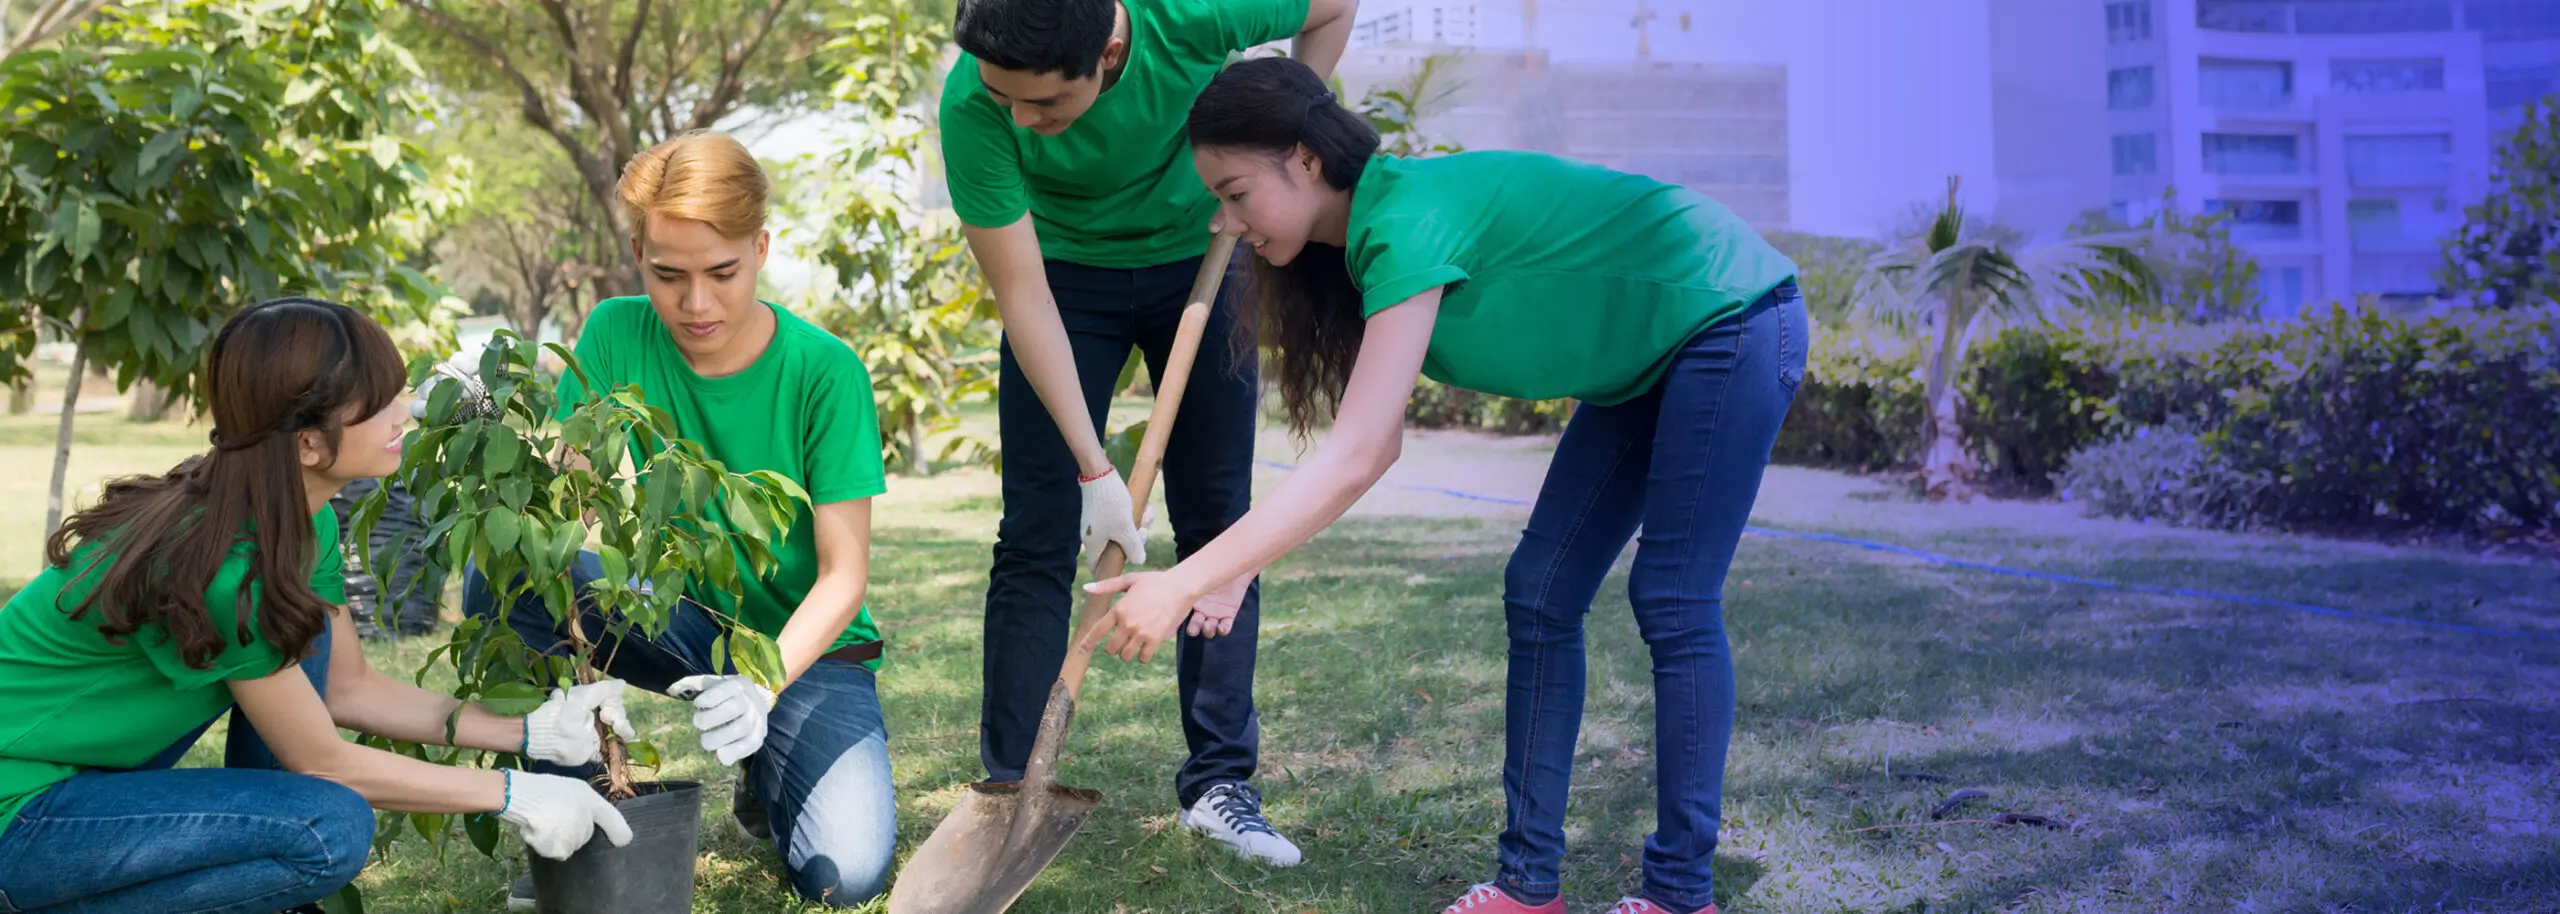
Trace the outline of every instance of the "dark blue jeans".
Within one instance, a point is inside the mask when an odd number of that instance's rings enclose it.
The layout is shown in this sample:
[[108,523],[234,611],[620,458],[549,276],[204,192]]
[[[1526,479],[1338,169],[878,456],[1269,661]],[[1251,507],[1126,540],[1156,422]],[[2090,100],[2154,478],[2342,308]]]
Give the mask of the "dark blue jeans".
[[[337,783],[284,771],[243,715],[233,714],[224,769],[172,769],[212,723],[211,719],[132,771],[86,771],[41,793],[0,832],[0,914],[115,914],[122,912],[264,914],[325,898],[353,881],[365,863],[375,829],[373,812],[361,796]],[[302,667],[324,695],[330,641],[325,632]]]
[[1802,301],[1791,283],[1692,338],[1651,392],[1620,405],[1579,407],[1566,428],[1504,582],[1509,649],[1505,775],[1506,825],[1499,837],[1499,883],[1532,904],[1557,895],[1564,847],[1563,821],[1585,690],[1584,621],[1596,592],[1629,539],[1640,529],[1629,586],[1633,613],[1650,652],[1654,677],[1657,831],[1644,843],[1643,894],[1658,904],[1686,912],[1712,902],[1710,863],[1717,843],[1723,775],[1735,708],[1734,674],[1723,623],[1723,586],[1778,432],[1804,371],[1809,333]]
[[[885,891],[894,849],[896,813],[883,718],[873,671],[856,663],[821,658],[778,695],[768,717],[768,734],[761,750],[742,761],[744,788],[767,809],[774,846],[795,891],[805,899],[845,908],[862,904]],[[735,672],[733,668],[714,668],[709,646],[724,631],[712,613],[686,600],[663,635],[653,641],[620,643],[607,635],[604,615],[591,609],[577,620],[606,661],[603,672],[660,695],[676,681],[691,675]],[[506,616],[507,624],[531,646],[568,652],[567,628],[553,620],[538,597],[526,596]],[[464,611],[470,617],[495,618],[498,605],[485,577],[475,567],[465,572]],[[604,571],[596,554],[581,552],[571,575],[581,599]],[[531,770],[587,779],[601,773],[601,766],[570,768],[533,762]]]
[[[982,760],[992,780],[1019,780],[1030,754],[1041,714],[1067,651],[1073,606],[1082,601],[1069,589],[1079,570],[1081,496],[1076,462],[1046,407],[1025,377],[1008,342],[1001,351],[998,402],[1003,453],[1003,503],[986,604],[983,655]],[[1245,275],[1240,258],[1232,262],[1207,325],[1163,459],[1162,477],[1177,559],[1203,547],[1243,515],[1250,505],[1259,374],[1250,351],[1239,359],[1229,345]],[[1115,382],[1134,345],[1159,384],[1200,259],[1141,269],[1106,269],[1050,260],[1046,274],[1068,334],[1088,409],[1100,433]],[[1176,797],[1186,808],[1216,784],[1249,780],[1256,771],[1259,735],[1253,696],[1259,601],[1258,581],[1249,589],[1230,634],[1215,638],[1181,637],[1176,672],[1182,726],[1190,754],[1175,778]]]

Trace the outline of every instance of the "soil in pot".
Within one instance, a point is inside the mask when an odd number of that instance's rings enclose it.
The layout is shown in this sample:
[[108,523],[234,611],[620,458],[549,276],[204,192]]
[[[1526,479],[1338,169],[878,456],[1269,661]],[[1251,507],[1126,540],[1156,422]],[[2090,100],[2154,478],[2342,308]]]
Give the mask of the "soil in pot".
[[702,799],[700,785],[694,782],[652,782],[633,785],[639,796],[615,804],[632,830],[632,842],[616,848],[600,834],[566,860],[556,861],[529,854],[539,914],[688,914],[692,909]]

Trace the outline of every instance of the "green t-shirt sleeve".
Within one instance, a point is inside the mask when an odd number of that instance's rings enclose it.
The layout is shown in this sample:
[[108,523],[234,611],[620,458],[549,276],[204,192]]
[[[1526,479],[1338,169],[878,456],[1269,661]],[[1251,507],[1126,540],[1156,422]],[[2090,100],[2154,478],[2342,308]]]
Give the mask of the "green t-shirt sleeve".
[[809,404],[811,415],[805,486],[813,506],[869,498],[885,493],[885,474],[872,388],[867,369],[848,347],[840,357],[829,358],[824,382],[812,386]]
[[[605,339],[612,334],[611,322],[613,305],[598,306],[589,320],[573,350],[573,354],[585,372],[591,377],[599,379],[599,383],[610,384],[606,366],[605,353],[609,347]],[[553,416],[554,421],[564,420],[593,395],[580,379],[578,372],[569,370],[564,364],[560,382],[556,389],[558,399]]]
[[1295,36],[1303,30],[1310,13],[1310,0],[1217,0],[1212,5],[1218,26],[1217,35],[1221,52],[1242,50]]
[[1363,290],[1363,317],[1371,316],[1429,290],[1469,279],[1469,274],[1455,263],[1461,246],[1455,234],[1426,221],[1400,221],[1372,226],[1349,258],[1349,267],[1358,286]]
[[320,598],[332,604],[343,605],[347,602],[342,535],[342,531],[334,510],[324,509],[314,516],[316,557],[313,574],[309,578],[308,586]]
[[1011,122],[1006,114],[988,98],[975,74],[976,60],[964,55],[958,60],[946,82],[940,110],[940,133],[947,184],[954,211],[966,224],[994,229],[1014,224],[1030,211],[1030,196]]

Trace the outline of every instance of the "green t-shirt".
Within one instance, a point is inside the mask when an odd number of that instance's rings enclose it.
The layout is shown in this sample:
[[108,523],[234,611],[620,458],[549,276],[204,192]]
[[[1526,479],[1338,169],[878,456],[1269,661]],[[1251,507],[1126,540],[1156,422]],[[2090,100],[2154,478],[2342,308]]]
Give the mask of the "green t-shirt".
[[[705,379],[691,368],[645,297],[633,296],[599,302],[582,331],[575,352],[588,374],[606,388],[637,384],[646,402],[670,413],[681,437],[698,443],[732,473],[770,470],[801,485],[816,505],[866,499],[886,491],[873,394],[867,370],[847,343],[783,309],[769,305],[777,321],[773,339],[754,364],[731,376]],[[742,593],[732,594],[696,584],[685,595],[768,636],[777,636],[816,580],[819,564],[811,513],[799,508],[785,541],[769,544],[778,564],[769,577],[741,574]],[[866,605],[835,642],[839,646],[878,639],[878,629]],[[563,415],[586,397],[574,373],[561,386]],[[714,504],[714,522],[726,523],[721,506]]]
[[941,101],[940,127],[950,195],[957,215],[968,224],[990,228],[1011,225],[1030,212],[1045,257],[1091,266],[1128,270],[1173,263],[1204,254],[1216,202],[1197,176],[1183,125],[1195,98],[1235,52],[1298,34],[1308,17],[1309,0],[1122,0],[1131,18],[1129,57],[1117,81],[1098,96],[1092,108],[1058,136],[1045,137],[1020,127],[985,91],[977,58],[963,52],[950,71]]
[[1797,267],[1725,207],[1687,188],[1539,152],[1485,151],[1415,159],[1381,156],[1371,159],[1354,192],[1345,259],[1370,316],[1439,285],[1444,291],[1423,373],[1450,386],[1527,399],[1573,398],[1608,406],[1642,395],[1662,376],[1675,352],[1700,330],[1745,308],[1795,275]]
[[[202,671],[187,667],[177,646],[159,626],[147,626],[114,645],[99,632],[100,616],[94,612],[75,622],[68,614],[96,587],[112,560],[91,544],[74,550],[69,567],[49,567],[0,608],[0,709],[0,813],[0,829],[5,829],[21,809],[44,790],[87,769],[130,769],[145,763],[234,704],[226,681],[264,678],[284,668],[288,660],[257,632],[254,609],[261,588],[252,588],[248,642],[235,641],[238,589],[250,566],[251,546],[244,538],[212,578],[204,596],[214,630],[223,634],[227,644]],[[340,605],[346,602],[339,529],[334,510],[323,508],[311,517],[318,552],[308,585],[320,598]]]

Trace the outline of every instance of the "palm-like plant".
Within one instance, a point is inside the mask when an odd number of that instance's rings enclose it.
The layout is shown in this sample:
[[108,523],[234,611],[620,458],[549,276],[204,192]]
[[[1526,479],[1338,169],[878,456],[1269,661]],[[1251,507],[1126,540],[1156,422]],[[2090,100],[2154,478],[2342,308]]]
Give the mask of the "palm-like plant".
[[1946,202],[1920,229],[1871,258],[1853,296],[1859,313],[1884,327],[1917,338],[1922,344],[1925,400],[1923,478],[1931,497],[1970,498],[1966,476],[1973,463],[1962,449],[1953,378],[1973,340],[2003,324],[2043,325],[2063,310],[2108,294],[2156,295],[2155,274],[2139,254],[2141,238],[2122,234],[2084,236],[2031,244],[2014,230],[1968,220],[1959,194],[1960,178],[1950,177]]

